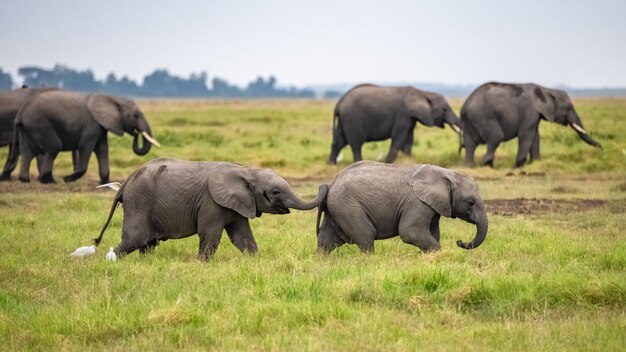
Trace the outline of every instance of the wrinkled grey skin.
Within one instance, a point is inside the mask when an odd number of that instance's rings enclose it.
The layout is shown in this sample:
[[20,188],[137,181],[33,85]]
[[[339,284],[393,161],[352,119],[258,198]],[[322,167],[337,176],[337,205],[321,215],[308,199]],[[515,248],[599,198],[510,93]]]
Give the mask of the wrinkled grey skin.
[[400,149],[405,154],[410,155],[413,142],[413,131],[417,121],[428,127],[436,126],[443,128],[445,123],[455,127],[460,131],[460,121],[444,97],[438,94],[419,90],[412,87],[383,87],[370,84],[363,84],[355,87],[342,96],[334,108],[333,127],[333,140],[328,163],[335,164],[340,151],[344,146],[349,144],[352,150],[354,161],[362,161],[361,148],[363,143],[369,141],[378,141],[392,138],[391,146],[385,161],[389,163],[394,162]]
[[[476,225],[477,231],[474,239],[468,244],[457,240],[457,245],[462,248],[471,249],[480,246],[486,236],[488,228],[488,217],[478,189],[471,177],[454,171],[431,165],[392,165],[366,161],[361,161],[350,166],[337,175],[330,185],[327,198],[322,204],[318,213],[318,251],[328,253],[345,243],[357,245],[362,252],[374,252],[374,241],[399,236],[404,242],[415,246],[426,252],[440,249],[440,237],[439,222],[441,216],[461,219]],[[320,228],[320,218],[323,213],[324,218]]]
[[474,166],[474,154],[476,146],[482,144],[487,144],[487,152],[482,160],[485,165],[492,166],[495,152],[500,143],[517,137],[519,143],[515,166],[520,167],[525,164],[528,154],[531,160],[540,160],[540,141],[538,125],[541,120],[567,125],[575,129],[581,139],[590,145],[601,148],[600,144],[591,138],[587,133],[576,130],[575,126],[584,127],[567,93],[561,90],[551,89],[535,84],[507,84],[495,82],[489,82],[476,89],[465,102],[461,110],[461,120],[463,131],[463,143],[466,150],[466,166]]
[[125,181],[117,193],[107,220],[95,244],[99,244],[118,203],[124,203],[124,216],[121,242],[115,249],[116,255],[125,255],[138,249],[143,252],[153,249],[159,241],[188,237],[196,233],[200,236],[199,257],[205,260],[216,252],[224,228],[232,242],[241,252],[257,253],[257,246],[248,221],[264,213],[287,214],[290,208],[304,210],[312,209],[318,206],[327,194],[327,185],[321,186],[318,196],[311,201],[302,201],[292,190],[284,179],[270,169],[253,169],[226,162],[193,162],[161,157],[144,164]]
[[64,182],[71,182],[81,177],[86,172],[91,153],[95,152],[99,167],[100,183],[107,183],[109,179],[108,150],[108,131],[121,137],[125,132],[134,135],[133,150],[137,155],[144,155],[150,150],[151,144],[144,139],[142,148],[138,144],[139,132],[146,132],[151,136],[151,130],[143,114],[134,102],[127,99],[99,94],[90,94],[55,90],[40,93],[27,101],[18,112],[15,123],[17,136],[17,145],[9,156],[3,172],[3,178],[9,178],[17,163],[18,153],[22,157],[19,181],[30,182],[29,172],[31,160],[38,156],[43,156],[39,171],[39,181],[43,183],[53,183],[52,168],[56,156],[62,151],[74,151],[74,173],[64,177]]

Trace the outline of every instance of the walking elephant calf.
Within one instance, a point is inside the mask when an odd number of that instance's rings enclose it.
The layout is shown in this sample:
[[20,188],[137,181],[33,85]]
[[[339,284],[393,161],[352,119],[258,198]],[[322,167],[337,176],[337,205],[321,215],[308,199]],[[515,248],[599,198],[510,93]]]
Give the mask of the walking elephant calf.
[[[475,238],[468,244],[458,240],[457,245],[465,250],[479,247],[487,236],[488,220],[483,201],[472,178],[464,174],[432,165],[394,165],[363,161],[347,167],[330,183],[327,197],[320,207],[317,225],[318,250],[327,253],[344,244],[356,244],[364,252],[374,252],[374,240],[391,238],[399,235],[404,242],[416,246],[425,252],[440,249],[440,238],[439,221],[441,216],[459,218],[476,225],[477,231]],[[323,213],[324,218],[320,228],[320,220]]]
[[249,224],[249,219],[260,217],[262,213],[287,214],[290,208],[306,210],[318,207],[327,194],[328,186],[322,185],[316,198],[308,202],[301,200],[293,191],[285,180],[270,169],[253,169],[226,162],[194,162],[161,157],[146,163],[132,174],[121,186],[116,195],[107,220],[95,242],[98,246],[118,204],[123,203],[124,216],[121,242],[114,250],[117,256],[130,253],[138,249],[143,252],[153,249],[160,241],[188,237],[197,233],[200,238],[199,255],[202,260],[215,254],[224,228],[232,242],[241,252],[257,253],[257,246]]

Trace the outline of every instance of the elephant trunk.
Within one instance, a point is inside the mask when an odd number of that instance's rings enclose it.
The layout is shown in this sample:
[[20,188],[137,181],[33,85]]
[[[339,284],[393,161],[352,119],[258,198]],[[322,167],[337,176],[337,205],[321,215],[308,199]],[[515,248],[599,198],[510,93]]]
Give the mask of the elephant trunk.
[[457,245],[462,248],[467,249],[471,249],[476,248],[482,244],[486,237],[488,230],[488,222],[486,213],[483,218],[476,222],[476,226],[477,230],[475,238],[469,243],[462,242],[461,240],[457,240]]
[[301,199],[292,191],[290,197],[284,203],[285,207],[300,210],[309,210],[317,207],[323,202],[327,195],[328,191],[328,185],[320,185],[318,193],[316,197],[312,200],[307,202]]
[[571,111],[567,117],[567,120],[569,124],[577,133],[580,138],[586,143],[594,147],[598,148],[603,149],[600,143],[596,141],[589,136],[584,128],[580,119],[577,114]]
[[[141,119],[142,120],[138,121],[137,128],[134,135],[133,144],[133,150],[135,154],[142,156],[148,153],[152,145],[155,145],[160,148],[160,144],[152,136],[151,131],[149,126],[145,120]],[[140,148],[139,145],[139,135],[141,135],[143,142]]]
[[142,136],[143,142],[140,148],[139,143],[139,139],[141,134],[137,132],[134,136],[133,141],[133,145],[132,145],[134,153],[140,156],[146,155],[149,151],[151,149],[151,145],[152,145],[150,142],[146,141],[145,137]]

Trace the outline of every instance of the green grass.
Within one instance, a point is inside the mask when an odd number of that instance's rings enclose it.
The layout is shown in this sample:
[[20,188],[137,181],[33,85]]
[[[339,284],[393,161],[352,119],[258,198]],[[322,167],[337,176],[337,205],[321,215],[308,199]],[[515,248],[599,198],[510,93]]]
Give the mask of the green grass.
[[[442,251],[425,255],[396,238],[377,242],[375,255],[362,255],[355,246],[345,246],[328,256],[316,254],[315,211],[280,216],[267,214],[250,222],[260,249],[255,257],[240,254],[225,236],[214,258],[207,262],[197,261],[198,237],[164,242],[150,255],[134,253],[116,263],[104,262],[105,253],[120,240],[122,212],[119,208],[95,256],[79,260],[66,255],[97,236],[109,210],[114,192],[93,190],[97,182],[97,163],[92,159],[87,176],[73,184],[45,185],[12,183],[0,183],[0,341],[2,350],[315,350],[425,350],[520,351],[535,350],[622,351],[626,343],[626,120],[626,99],[578,99],[575,103],[587,130],[605,147],[602,151],[586,146],[569,128],[542,123],[542,160],[517,171],[512,168],[517,147],[516,141],[506,142],[497,151],[495,168],[463,169],[463,158],[457,154],[458,140],[451,130],[417,128],[413,157],[401,156],[399,163],[429,162],[462,170],[474,176],[486,200],[523,198],[551,199],[578,204],[578,208],[539,209],[507,215],[490,215],[490,232],[482,247],[468,252],[455,247],[456,239],[470,240],[476,228],[459,220],[442,219]],[[270,167],[286,177],[298,192],[309,199],[316,193],[318,184],[328,181],[351,161],[351,151],[343,150],[345,160],[336,167],[324,164],[329,153],[332,101],[140,101],[162,146],[142,158],[130,153],[131,137],[109,137],[112,180],[121,180],[144,162],[162,155],[194,160],[229,160],[252,166]],[[388,142],[366,144],[363,155],[370,160],[387,151]],[[71,172],[71,157],[64,152],[55,165],[56,179]],[[606,203],[587,210],[584,205],[592,198]],[[452,102],[458,112],[461,101]]]

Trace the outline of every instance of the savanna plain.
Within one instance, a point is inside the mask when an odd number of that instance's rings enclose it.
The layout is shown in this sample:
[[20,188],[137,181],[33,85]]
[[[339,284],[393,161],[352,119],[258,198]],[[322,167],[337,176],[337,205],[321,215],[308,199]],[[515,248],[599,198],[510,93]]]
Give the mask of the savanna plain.
[[[459,249],[454,241],[473,239],[476,227],[456,219],[441,219],[442,251],[425,254],[397,238],[376,242],[376,254],[362,255],[355,246],[344,246],[327,256],[316,253],[315,211],[293,211],[288,215],[265,215],[250,222],[260,250],[256,257],[239,253],[225,235],[215,257],[204,263],[197,260],[198,236],[163,242],[149,255],[134,253],[112,264],[104,259],[106,252],[121,240],[122,210],[118,209],[95,256],[81,258],[67,256],[77,247],[91,244],[106,219],[115,192],[97,189],[97,164],[93,156],[87,175],[74,184],[0,183],[0,350],[233,350],[388,351],[426,350],[507,351],[623,351],[626,341],[626,99],[574,99],[574,103],[588,131],[605,149],[595,149],[581,142],[573,130],[544,122],[540,125],[542,159],[521,169],[512,169],[518,142],[504,142],[496,153],[495,168],[466,169],[458,152],[458,138],[451,129],[416,127],[413,156],[401,156],[396,163],[431,163],[463,171],[476,178],[490,215],[489,234],[481,247],[470,251]],[[282,174],[302,197],[313,198],[319,184],[328,182],[352,160],[350,149],[343,149],[344,160],[334,167],[325,163],[330,150],[333,101],[239,101],[143,100],[139,102],[162,146],[141,157],[132,154],[130,137],[109,136],[111,180],[121,181],[150,158],[167,156],[191,160],[225,160],[258,167],[269,167]],[[374,159],[388,151],[389,141],[364,144],[365,159]],[[71,172],[71,155],[62,152],[54,166],[56,180]],[[457,114],[463,101],[451,101]],[[0,159],[5,161],[7,150],[2,148]],[[31,178],[36,179],[34,162]]]

